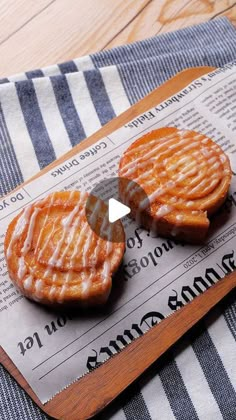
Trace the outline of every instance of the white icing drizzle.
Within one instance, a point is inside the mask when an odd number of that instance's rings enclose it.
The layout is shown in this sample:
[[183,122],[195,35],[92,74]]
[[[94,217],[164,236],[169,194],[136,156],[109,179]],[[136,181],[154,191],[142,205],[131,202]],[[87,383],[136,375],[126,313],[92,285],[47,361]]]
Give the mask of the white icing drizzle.
[[209,178],[210,183],[209,181],[209,183],[206,187],[202,189],[202,193],[206,192],[207,190],[212,188],[218,184],[218,179],[213,177],[211,181],[210,180]]
[[[60,300],[62,300],[66,292],[67,286],[69,282],[71,273],[73,268],[74,260],[79,251],[82,240],[86,238],[85,244],[83,246],[83,254],[82,261],[85,268],[89,266],[89,252],[92,242],[93,236],[93,232],[89,225],[86,222],[81,230],[77,243],[75,245],[73,253],[71,257],[70,264],[70,269],[66,278],[65,283],[62,288],[60,294]],[[93,267],[90,267],[90,275],[86,274],[85,276],[83,272],[80,273],[81,288],[81,292],[84,296],[87,295],[91,287],[93,278],[96,273],[96,268],[98,252],[102,243],[102,239],[98,238],[95,249],[93,255]],[[90,222],[92,225],[96,221],[102,205],[101,201],[97,200],[92,212]],[[105,258],[106,272],[109,270],[109,263],[107,260],[108,254],[112,248],[112,243],[107,249]],[[102,222],[101,231],[104,230],[108,222],[108,215],[107,213]],[[75,226],[78,227],[78,219]]]
[[227,160],[225,155],[223,154],[221,154],[220,157],[221,163],[225,163],[226,161]]
[[188,156],[184,156],[178,160],[175,164],[170,165],[168,169],[172,171],[176,170],[178,166],[182,165],[184,163],[189,161],[189,157]]
[[[40,233],[35,249],[35,255],[37,255],[37,251],[43,231],[47,223],[49,217],[50,211],[54,202],[55,194],[54,192],[51,196],[51,197],[44,222],[42,227]],[[53,228],[51,232],[51,235],[49,235],[48,239],[39,253],[38,259],[39,258],[40,259],[42,254],[44,251],[50,240],[52,236],[54,231],[57,224],[58,219],[57,217],[54,221]],[[51,274],[51,268],[49,267],[45,272],[41,281],[43,285],[43,280]],[[31,280],[28,287],[32,287],[33,275],[35,270],[32,270],[32,275],[30,276]],[[41,205],[44,203],[45,199],[44,199],[40,201]],[[36,298],[35,297],[33,294],[34,299],[38,301],[41,300]]]
[[[67,233],[67,244],[60,259],[57,261],[56,265],[58,268],[63,265],[64,259],[73,241],[82,218],[85,213],[85,207],[81,204],[85,205],[85,201],[87,198],[87,194],[84,192],[80,194],[80,200],[68,216],[63,220],[62,225],[64,230],[61,237],[65,237]],[[70,261],[70,267],[65,277],[65,281],[61,288],[61,290],[58,299],[58,303],[62,303],[71,278],[73,270],[73,265],[74,259],[78,252],[79,244],[83,237],[83,233],[88,227],[87,223],[85,223],[78,237],[79,240],[77,242],[74,250],[71,256]],[[53,300],[55,294],[57,289],[55,285],[57,278],[56,272],[53,276],[53,283],[50,290],[49,295],[50,299]],[[78,212],[80,213],[76,218],[72,225],[73,220]]]
[[65,281],[61,289],[58,300],[59,303],[63,302],[64,296],[65,296],[68,285],[70,283],[71,275],[72,277],[72,272],[70,269],[65,276]]
[[[61,221],[62,231],[60,240],[59,240],[49,261],[49,265],[42,278],[35,281],[35,290],[32,297],[36,300],[40,300],[41,293],[44,287],[44,282],[46,278],[52,275],[52,284],[49,291],[49,299],[55,300],[55,295],[58,287],[56,283],[58,276],[56,272],[53,274],[53,267],[60,267],[74,238],[81,221],[81,217],[85,214],[85,210],[84,206],[87,198],[87,193],[80,193],[79,201],[67,217]],[[19,259],[18,266],[18,275],[19,279],[23,279],[23,287],[27,290],[32,289],[33,285],[34,274],[36,267],[31,270],[31,274],[24,279],[27,272],[25,261],[25,257],[32,245],[33,237],[37,216],[42,206],[44,200],[40,200],[32,212],[32,206],[26,208],[19,219],[14,230],[7,252],[8,258],[11,254],[13,245],[15,241],[23,232],[27,226],[26,238],[21,251],[22,255]],[[71,278],[73,270],[74,260],[79,251],[82,240],[86,237],[86,241],[83,250],[83,255],[82,259],[84,267],[88,267],[89,252],[93,236],[93,232],[86,222],[82,228],[70,260],[70,268],[66,274],[65,278],[65,282],[61,288],[58,302],[62,301]],[[83,293],[88,292],[92,283],[92,279],[96,272],[95,268],[98,254],[102,240],[98,239],[95,249],[93,261],[94,265],[89,275],[81,273],[82,287]],[[38,259],[42,256],[46,248],[59,224],[60,217],[59,216],[54,219],[51,231],[38,254]],[[109,278],[109,273],[110,265],[108,256],[112,247],[112,243],[107,241],[105,260],[103,270],[103,275],[106,279]],[[55,201],[55,196],[52,194],[42,228],[41,229],[35,250],[39,245],[42,234],[50,216],[50,211]],[[91,218],[95,221],[101,207],[101,201],[98,200],[93,210]],[[64,241],[66,242],[66,246],[60,259],[57,259],[60,254]],[[71,192],[68,201],[71,199],[76,192]],[[105,217],[102,224],[104,228],[107,222]]]
[[[87,239],[83,248],[83,266],[86,267],[88,266],[88,257],[89,257],[88,253],[91,245],[93,234],[93,232],[91,228],[89,228]],[[84,277],[82,283],[82,293],[83,295],[87,294],[90,289],[95,270],[96,269],[92,270],[89,276],[82,276]],[[95,222],[101,207],[101,201],[97,200],[91,216],[91,225]],[[98,244],[99,240],[98,241],[95,250],[95,255],[94,268],[96,265],[97,253],[99,246]]]
[[176,182],[175,182],[171,180],[167,181],[167,183],[165,184],[165,188],[170,189],[170,188],[174,188],[176,186]]
[[41,259],[43,254],[49,243],[52,238],[56,228],[57,228],[58,224],[60,219],[59,216],[55,218],[53,222],[52,228],[50,233],[47,237],[46,241],[45,241],[43,246],[40,251],[38,255],[38,260],[40,260]]
[[82,290],[81,292],[84,297],[87,296],[90,290],[92,284],[92,280],[95,273],[95,270],[91,270],[91,272],[89,276],[88,275],[86,281],[83,281],[81,285]]
[[25,209],[20,217],[17,222],[14,230],[7,250],[6,253],[7,258],[10,258],[12,253],[12,247],[15,242],[20,236],[23,232],[26,226],[29,222],[29,217],[31,212],[32,206],[30,206]]
[[66,219],[67,220],[64,219],[63,223],[61,223],[63,227],[63,229],[61,237],[57,244],[57,245],[53,253],[53,254],[49,260],[49,265],[52,266],[57,266],[57,262],[59,254],[60,254],[61,248],[65,241],[65,239],[69,232],[70,231],[71,223],[75,215],[78,211],[84,199],[85,195],[83,192],[80,197],[79,201],[77,205],[72,211]]
[[162,205],[158,210],[156,213],[156,216],[159,218],[163,217],[168,214],[173,210],[173,207],[169,205]]
[[186,207],[192,207],[194,204],[194,202],[192,201],[187,201],[186,203]]
[[186,165],[184,166],[186,167],[182,168],[181,172],[184,174],[186,174],[187,178],[189,176],[191,176],[191,174],[195,174],[196,172],[196,161],[195,159],[193,160]]
[[213,156],[212,158],[208,159],[208,165],[210,166],[218,160],[220,158],[217,156]]
[[[109,280],[110,268],[110,260],[108,257],[112,249],[112,243],[109,239],[111,238],[112,230],[111,225],[109,225],[108,230],[108,239],[106,243],[106,256],[103,267],[102,275],[104,279],[104,283],[105,283]],[[108,215],[107,216],[108,218]]]
[[[177,143],[175,133],[160,139],[155,139],[144,145],[140,145],[127,152],[127,154],[134,154],[134,160],[124,165],[120,172],[122,176],[126,177],[132,174],[142,172],[133,179],[138,184],[149,177],[154,173],[162,178],[163,185],[159,185],[153,192],[151,187],[157,183],[155,178],[143,182],[152,190],[149,196],[140,203],[139,210],[143,210],[158,199],[162,200],[163,194],[168,194],[167,203],[161,203],[156,213],[156,218],[161,218],[175,210],[173,206],[168,204],[169,202],[173,204],[182,202],[190,210],[194,205],[194,201],[183,199],[178,200],[175,196],[171,197],[173,187],[177,190],[177,197],[182,191],[190,194],[207,191],[219,182],[223,173],[230,173],[229,169],[224,168],[227,160],[222,152],[219,156],[212,156],[214,150],[220,151],[218,145],[206,144],[210,141],[200,134],[190,138],[188,132],[182,131],[178,137],[179,141]],[[42,279],[38,279],[35,283],[35,295],[40,296],[44,286],[44,279],[52,274],[53,268],[62,266],[69,249],[73,242],[84,211],[81,209],[87,193],[81,193],[79,201],[61,222],[61,236],[49,260],[49,266]],[[22,256],[19,260],[18,271],[18,278],[23,279],[27,271],[25,264],[24,257],[31,248],[35,223],[41,207],[35,207],[33,211],[31,206],[26,209],[19,219],[14,230],[7,252],[7,257],[11,256],[13,243],[27,227],[27,234],[22,250]],[[82,265],[87,268],[90,264],[90,250],[93,238],[93,232],[86,222],[82,227],[69,262],[69,269],[66,274],[65,281],[61,288],[58,300],[62,302],[73,273],[74,260],[80,251],[80,247],[83,241]],[[82,292],[85,296],[91,287],[101,243],[105,243],[99,237],[93,255],[93,267],[89,267],[89,273],[79,273]],[[102,270],[102,276],[105,283],[110,277],[110,260],[109,255],[113,247],[112,241],[108,240],[106,242],[104,262]],[[58,218],[55,218],[50,233],[37,256],[40,259],[53,236],[58,224]],[[58,276],[54,272],[53,280],[49,293],[49,298],[53,301],[59,287],[56,283]],[[43,230],[48,222],[51,207],[54,202],[54,195],[52,195],[43,226],[40,232],[36,248],[38,248]],[[23,281],[24,288],[29,291],[32,286],[34,272]],[[99,199],[91,216],[95,220],[100,208]],[[175,171],[180,167],[180,175],[173,174],[173,179],[168,179],[170,171]],[[184,215],[176,214],[177,225],[183,221]],[[174,156],[180,158],[168,166],[169,159]],[[179,231],[178,225],[170,232],[174,237]],[[101,229],[107,228],[107,217],[104,217]],[[132,183],[131,181],[126,188],[126,195],[131,191]],[[199,140],[203,145],[198,152],[194,148],[199,145]],[[112,232],[110,224],[107,230],[109,239]],[[192,215],[200,213],[193,209]],[[71,192],[69,200],[73,197],[74,192]],[[135,189],[130,193],[129,197],[135,193]],[[62,255],[61,248],[66,243]],[[204,155],[205,160],[198,162]],[[187,180],[187,185],[180,184]],[[223,170],[217,171],[221,165]],[[207,176],[203,174],[207,169]],[[144,170],[151,166],[152,169]],[[164,177],[168,180],[163,181]]]
[[202,190],[203,188],[206,184],[206,180],[204,178],[200,183],[191,190],[191,193],[194,194]]
[[[67,289],[68,284],[70,279],[71,274],[73,270],[74,260],[77,255],[79,251],[79,246],[84,236],[85,231],[88,230],[88,225],[89,224],[85,223],[82,228],[79,236],[74,248],[74,250],[71,256],[70,261],[70,265],[68,270],[66,279],[64,284],[62,287],[59,298],[61,300],[63,300],[63,298]],[[78,227],[78,223],[76,223],[76,227]]]
[[[154,139],[146,143],[135,147],[135,152],[138,153],[139,151],[143,151],[142,152],[148,149],[150,149],[151,146],[157,142],[157,139]],[[173,140],[175,138],[175,134],[171,134],[158,139],[158,143],[166,143],[167,140]],[[133,150],[129,150],[125,153],[128,155],[132,154],[133,152]]]
[[213,151],[211,147],[209,150],[209,148],[204,147],[200,149],[201,152],[204,157],[209,158],[211,155],[212,157]]
[[32,276],[28,276],[30,277],[25,278],[25,281],[24,279],[23,285],[25,290],[30,290],[32,286]]
[[[134,174],[140,174],[133,177],[133,180],[142,187],[142,182],[145,187],[149,189],[148,197],[141,201],[136,212],[136,220],[140,221],[142,212],[150,205],[158,200],[160,202],[156,217],[162,217],[172,211],[172,207],[167,204],[181,203],[185,208],[190,210],[194,205],[194,201],[186,199],[194,193],[197,199],[206,191],[212,190],[218,184],[221,179],[223,171],[219,171],[220,166],[226,162],[226,159],[217,145],[214,144],[202,134],[198,134],[190,138],[188,134],[185,137],[184,132],[179,135],[176,143],[176,134],[172,135],[167,139],[155,139],[148,143],[140,144],[128,151],[128,154],[133,154],[133,159],[121,168],[121,176],[127,176]],[[132,180],[126,189],[125,196],[130,198],[135,193],[131,190]],[[178,199],[179,194],[185,194],[187,198],[182,198]],[[159,179],[159,185],[156,186],[157,178]],[[180,215],[175,219],[180,222]],[[216,149],[218,153],[217,157],[215,154]],[[175,196],[171,197],[174,192]],[[201,195],[197,197],[200,192]]]
[[[182,153],[183,151],[184,153],[198,146],[198,143],[196,141],[192,141],[191,143],[186,146],[182,149]],[[182,144],[181,143],[180,141],[176,147],[178,147]],[[181,151],[181,150],[178,152],[176,153],[182,154]]]
[[80,194],[80,198],[77,205],[74,208],[70,213],[68,216],[63,219],[62,220],[62,224],[65,228],[66,229],[71,226],[71,224],[75,216],[78,212],[85,199],[86,197],[87,199],[87,194],[85,192],[81,192]]
[[[158,144],[153,148],[149,151],[143,154],[143,155],[128,163],[122,168],[121,173],[123,176],[127,176],[127,170],[133,168],[137,168],[142,161],[145,160],[147,165],[148,160],[154,156],[159,151],[163,148],[163,144],[158,142]],[[173,145],[173,149],[177,147],[180,145],[187,143],[185,142],[189,143],[187,139],[183,139],[182,142],[181,140],[177,146],[175,142],[175,137],[171,138],[173,139],[167,140],[164,144],[165,149],[167,147],[169,143],[174,143]],[[159,154],[159,159],[163,154],[167,152],[166,151],[164,152]]]
[[74,261],[75,258],[79,252],[80,246],[84,238],[86,233],[91,229],[87,223],[85,223],[82,228],[80,232],[80,235],[78,235],[78,239],[74,247],[74,249],[70,259],[70,269],[73,269]]
[[[122,176],[128,177],[129,176],[136,171],[137,167],[134,165],[132,165],[131,168],[130,168],[124,172],[123,171],[123,167],[121,171]],[[139,171],[147,167],[147,162],[145,161],[138,164]],[[154,158],[150,158],[149,161],[149,163],[153,163],[157,160]],[[162,166],[162,162],[161,164],[156,164],[155,167],[157,169]],[[144,172],[139,176],[141,177],[145,177],[145,173]],[[151,171],[153,170],[152,168]]]
[[93,232],[91,228],[89,232],[86,240],[85,243],[83,250],[83,264],[85,268],[87,266],[88,258],[88,252],[90,248],[92,240],[93,234]]
[[37,279],[39,280],[36,280],[35,284],[35,288],[36,294],[38,294],[42,291],[43,287],[43,283],[44,284],[42,280],[41,279]]
[[36,207],[33,212],[30,219],[27,235],[25,240],[24,243],[23,247],[21,251],[23,256],[25,256],[28,251],[30,250],[32,243],[33,236],[35,224],[36,218],[38,214],[40,209]]
[[218,162],[214,163],[214,165],[212,166],[212,170],[216,170],[217,169],[222,165]]
[[148,205],[153,203],[155,200],[155,199],[159,197],[166,192],[166,189],[160,187],[156,190],[146,198],[145,199],[141,201],[139,208],[142,210],[144,210]]
[[[37,256],[38,251],[38,247],[42,236],[43,231],[48,221],[49,216],[52,205],[54,200],[55,194],[54,192],[53,194],[52,192],[50,202],[47,211],[44,221],[44,222],[39,234],[35,249],[35,253]],[[41,205],[42,203],[45,200],[42,200]]]
[[[129,163],[122,168],[121,173],[123,176],[127,176],[134,172],[142,165],[142,168],[145,168],[150,161],[153,156],[163,145],[166,149],[167,142],[164,143],[160,145],[160,144],[149,152]],[[140,204],[138,211],[138,219],[140,219],[140,212],[144,210],[150,204],[159,196],[167,192],[168,188],[165,184],[162,188],[158,187],[158,189],[149,195],[148,199],[144,200]],[[176,153],[176,155],[183,154],[187,151],[192,149],[199,144],[195,141],[191,141],[190,145],[188,140],[187,141],[187,145],[182,147],[180,151]],[[196,170],[193,168],[192,170],[181,174],[179,176],[177,179],[178,182],[182,182],[190,176],[195,174]],[[181,146],[186,143],[186,140],[183,135],[180,140],[177,144],[173,144],[172,150]],[[143,174],[133,180],[138,183],[143,179]],[[162,162],[155,165],[155,170],[163,164]],[[194,139],[198,139],[202,138],[202,135],[196,135]],[[150,185],[155,183],[155,179],[149,182],[149,186]],[[159,154],[159,159],[166,151]],[[140,145],[138,150],[142,150],[142,145]],[[166,176],[166,172],[162,172],[164,177]],[[180,161],[186,158],[185,157],[181,157]],[[153,169],[147,172],[153,173]],[[170,141],[174,141],[172,138]],[[144,159],[144,162],[140,162]],[[125,195],[127,196],[128,191]],[[168,160],[166,159],[164,162]]]
[[18,268],[18,276],[21,281],[25,275],[27,270],[26,269],[25,260],[24,262],[24,257],[20,257],[19,259]]
[[55,292],[56,294],[57,289],[55,285],[52,285],[49,292],[49,298],[52,302],[54,300]]
[[[65,256],[66,256],[68,251],[70,247],[73,242],[75,235],[81,221],[82,216],[85,214],[85,209],[83,208],[73,224],[72,225],[70,229],[70,227],[67,223],[63,225],[66,230],[67,236],[67,245],[64,250],[62,254],[60,259],[57,260],[56,266],[60,268],[63,264]],[[74,215],[76,214],[75,212]],[[72,218],[71,221],[72,223]]]
[[197,170],[198,175],[195,176],[192,180],[188,180],[188,186],[190,191],[190,187],[191,187],[197,184],[201,181],[203,176],[203,172],[202,170],[206,169],[205,167],[205,163],[203,162],[199,164]]

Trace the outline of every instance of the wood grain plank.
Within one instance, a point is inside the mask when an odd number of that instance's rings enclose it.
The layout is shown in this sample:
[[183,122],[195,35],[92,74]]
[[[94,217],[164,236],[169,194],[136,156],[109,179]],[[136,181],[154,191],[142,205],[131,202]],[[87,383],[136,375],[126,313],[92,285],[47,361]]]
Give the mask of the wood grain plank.
[[7,40],[14,34],[27,24],[33,19],[37,18],[37,17],[45,8],[50,6],[53,0],[16,0],[0,0],[0,45]]
[[29,0],[8,1],[2,0],[0,4],[0,55],[5,58],[0,61],[0,78],[20,72],[64,61],[106,48],[110,48],[119,45],[132,42],[162,33],[205,21],[219,15],[226,15],[236,24],[236,2],[232,0],[151,0],[129,0],[125,1],[121,0],[76,0],[40,0],[36,2]]
[[102,48],[126,25],[145,7],[149,0],[125,0],[116,0],[112,1],[108,0],[67,0],[57,0],[48,7],[0,46],[0,56],[5,58],[0,63],[0,77],[60,62],[74,58]]
[[[89,146],[103,137],[111,133],[128,122],[149,109],[155,106],[176,92],[180,90],[197,78],[215,68],[209,67],[198,67],[196,68],[186,69],[175,76],[152,92],[142,100],[131,107],[122,114],[104,126],[97,132],[82,142],[56,161],[52,163],[31,179],[34,179],[39,177],[46,172],[51,171],[53,167],[59,164],[64,160],[71,157],[75,154]],[[42,409],[47,411],[55,417],[72,420],[73,408],[76,403],[76,383],[68,388],[72,390],[72,401],[74,398],[74,405],[67,403],[62,392],[52,399],[48,406],[41,404],[39,400],[27,382],[1,347],[0,348],[0,361],[3,365],[29,395]],[[62,417],[58,414],[58,410],[63,410],[68,415]],[[79,418],[77,414],[76,420],[80,419]],[[26,185],[30,180],[23,184]]]
[[125,43],[129,43],[162,33],[179,29],[188,26],[208,21],[215,16],[225,15],[234,23],[236,24],[236,0],[176,0],[158,0],[152,2],[121,32],[106,45],[106,48],[110,48]]

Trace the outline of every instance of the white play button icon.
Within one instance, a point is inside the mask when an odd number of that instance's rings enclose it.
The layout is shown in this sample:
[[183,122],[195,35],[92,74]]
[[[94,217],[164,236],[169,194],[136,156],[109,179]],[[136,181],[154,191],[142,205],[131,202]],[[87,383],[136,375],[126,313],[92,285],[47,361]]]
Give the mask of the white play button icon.
[[[128,207],[130,198],[137,198],[138,202],[146,202],[148,198],[146,192],[135,182],[127,178],[119,177],[105,178],[97,184],[95,186],[91,191],[86,202],[86,218],[91,228],[97,236],[107,241],[107,232],[109,231],[106,227],[108,224],[115,231],[119,232],[119,226],[123,225],[124,230],[127,230],[127,235],[130,235],[130,223],[126,223],[123,216],[132,216],[131,208]],[[94,197],[100,198],[104,203],[106,207],[105,211],[107,216],[104,219],[104,212],[101,212],[96,200],[94,200]],[[111,242],[118,243],[120,242],[120,236],[115,234],[113,238],[112,236]],[[121,191],[127,191],[128,192],[122,199]],[[101,229],[102,223],[106,221],[104,229]],[[140,225],[139,219],[137,222],[138,226]]]
[[108,202],[108,214],[109,222],[112,223],[113,223],[130,213],[130,211],[131,211],[129,207],[125,205],[113,198],[110,198]]

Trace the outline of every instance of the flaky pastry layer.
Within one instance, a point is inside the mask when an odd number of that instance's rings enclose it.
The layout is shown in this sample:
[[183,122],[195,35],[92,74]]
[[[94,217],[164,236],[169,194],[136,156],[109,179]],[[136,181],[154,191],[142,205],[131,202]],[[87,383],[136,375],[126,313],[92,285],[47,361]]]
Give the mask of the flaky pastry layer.
[[[64,304],[75,304],[80,303],[87,305],[104,303],[109,295],[112,283],[112,276],[119,266],[124,253],[125,239],[122,225],[119,221],[113,224],[110,231],[111,237],[120,237],[120,242],[114,243],[97,236],[88,224],[86,214],[86,204],[89,194],[77,191],[56,192],[26,207],[18,216],[13,219],[8,228],[5,240],[5,254],[9,272],[11,279],[24,295],[31,299],[47,305]],[[99,200],[99,206],[93,205],[88,211],[94,216],[99,229],[107,229],[107,206],[100,200],[94,197],[95,205]]]
[[[216,212],[225,200],[230,184],[232,174],[228,157],[216,143],[204,135],[193,131],[184,130],[173,127],[165,127],[148,133],[137,140],[125,151],[120,161],[119,170],[121,199],[131,207],[133,217],[145,227],[157,231],[160,235],[182,239],[195,243],[203,241],[209,228],[209,221],[208,216]],[[140,185],[147,194],[148,200],[140,200],[139,194],[132,190],[132,183],[127,187],[127,182],[123,182],[122,178],[131,180]]]

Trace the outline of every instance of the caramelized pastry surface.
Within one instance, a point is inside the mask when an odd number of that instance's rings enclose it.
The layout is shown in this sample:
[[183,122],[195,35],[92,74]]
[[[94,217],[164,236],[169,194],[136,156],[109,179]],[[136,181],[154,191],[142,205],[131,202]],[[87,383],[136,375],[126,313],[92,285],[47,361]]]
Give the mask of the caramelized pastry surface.
[[165,236],[172,236],[192,242],[201,242],[206,235],[209,225],[208,215],[212,214],[221,206],[225,199],[229,188],[232,174],[228,157],[216,143],[202,134],[193,131],[181,130],[170,127],[165,127],[151,132],[136,140],[124,153],[121,159],[119,169],[119,176],[135,181],[144,189],[148,197],[148,201],[139,201],[139,197],[121,181],[120,186],[121,199],[131,207],[133,217],[137,219],[147,228],[151,228]]
[[121,223],[117,222],[108,226],[107,207],[104,202],[94,197],[94,204],[91,208],[91,214],[95,219],[100,229],[107,229],[110,238],[120,238],[120,242],[114,243],[108,240],[102,239],[95,234],[88,224],[85,210],[88,193],[72,192],[56,192],[40,200],[25,208],[9,225],[5,240],[5,253],[10,277],[23,294],[31,299],[47,304],[69,303],[99,304],[105,302],[109,295],[112,283],[112,275],[117,269],[122,259],[124,252],[124,231]]

